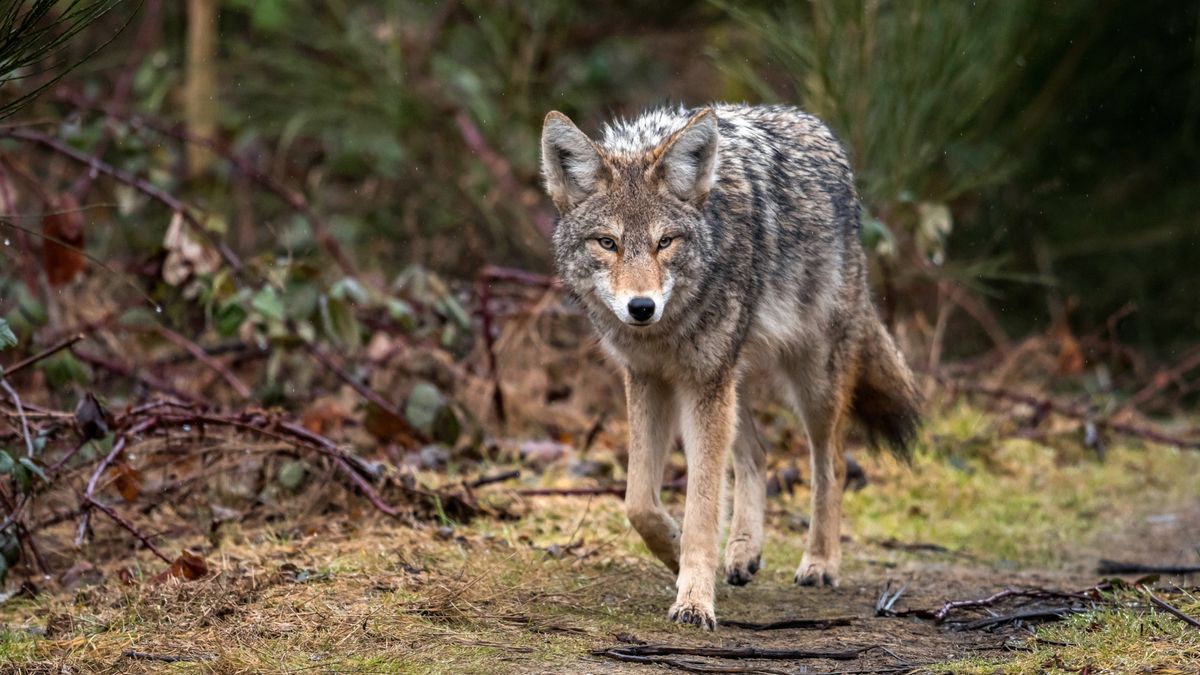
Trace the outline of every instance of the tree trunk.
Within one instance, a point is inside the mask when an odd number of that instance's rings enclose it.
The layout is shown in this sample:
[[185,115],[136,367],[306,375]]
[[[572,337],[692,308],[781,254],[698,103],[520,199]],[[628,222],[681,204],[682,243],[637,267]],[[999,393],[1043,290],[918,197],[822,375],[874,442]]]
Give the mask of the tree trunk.
[[[187,128],[191,134],[207,138],[215,137],[217,129],[218,101],[217,54],[218,0],[187,0],[187,17],[188,31],[184,115]],[[195,177],[207,171],[213,159],[212,152],[192,144],[187,147],[187,164],[189,177]]]

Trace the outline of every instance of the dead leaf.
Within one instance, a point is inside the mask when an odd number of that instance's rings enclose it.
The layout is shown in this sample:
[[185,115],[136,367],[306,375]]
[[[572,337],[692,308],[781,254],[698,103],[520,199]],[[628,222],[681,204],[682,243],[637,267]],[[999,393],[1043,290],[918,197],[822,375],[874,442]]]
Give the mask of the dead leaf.
[[54,287],[64,286],[72,282],[82,273],[86,266],[86,259],[80,252],[85,245],[83,214],[76,199],[69,193],[60,196],[48,205],[51,211],[42,218],[42,233],[45,238],[43,248],[43,262],[49,284]]
[[1059,375],[1076,375],[1083,371],[1086,363],[1082,348],[1078,341],[1067,329],[1059,334],[1059,349],[1057,371]]
[[313,402],[301,417],[301,424],[311,432],[321,435],[327,435],[328,431],[340,430],[345,423],[351,419],[351,414],[340,402],[332,398],[323,398]]
[[171,577],[192,581],[205,577],[209,572],[206,561],[198,555],[184,549],[175,561],[171,564],[169,568],[154,578],[155,582],[162,582]]
[[80,400],[75,411],[75,418],[76,428],[85,441],[102,439],[109,434],[109,415],[92,393],[88,392]]
[[115,482],[115,486],[126,503],[131,503],[136,500],[140,493],[143,481],[141,472],[127,463],[122,462],[114,466],[112,470],[116,473]]
[[196,240],[193,236],[184,220],[182,213],[176,212],[173,216],[164,239],[163,246],[167,253],[162,269],[163,280],[170,285],[177,286],[183,283],[195,275],[215,273],[220,265],[220,256],[204,243]]

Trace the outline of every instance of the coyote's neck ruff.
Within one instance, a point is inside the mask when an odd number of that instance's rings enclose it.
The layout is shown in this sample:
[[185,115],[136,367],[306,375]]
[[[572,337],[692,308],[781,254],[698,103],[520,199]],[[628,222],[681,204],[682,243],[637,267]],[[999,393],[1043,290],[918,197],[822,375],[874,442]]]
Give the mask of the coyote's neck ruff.
[[[916,396],[911,374],[871,304],[866,281],[866,259],[859,242],[859,208],[845,151],[821,121],[792,107],[720,106],[698,110],[660,109],[606,127],[601,142],[592,141],[559,112],[547,114],[542,139],[542,168],[548,192],[561,213],[553,240],[559,275],[587,310],[605,348],[625,369],[630,428],[627,503],[629,518],[655,555],[678,573],[678,598],[669,615],[675,620],[714,628],[713,597],[727,450],[734,448],[734,507],[725,557],[727,581],[746,584],[761,565],[765,450],[758,444],[740,386],[749,378],[768,377],[806,422],[812,457],[813,512],[808,547],[795,578],[804,585],[836,584],[840,557],[839,531],[844,425],[853,413],[873,435],[904,451],[916,426]],[[680,431],[684,440],[689,477],[682,533],[658,500],[666,454]]]

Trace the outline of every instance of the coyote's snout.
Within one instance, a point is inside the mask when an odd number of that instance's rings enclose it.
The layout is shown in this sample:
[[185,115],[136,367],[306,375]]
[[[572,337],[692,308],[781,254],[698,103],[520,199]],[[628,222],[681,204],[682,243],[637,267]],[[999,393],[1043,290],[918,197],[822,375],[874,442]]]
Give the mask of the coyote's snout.
[[[658,322],[662,317],[671,298],[674,287],[674,277],[668,266],[674,253],[671,249],[677,238],[668,234],[647,238],[634,231],[627,232],[615,223],[611,233],[596,238],[592,249],[600,268],[596,278],[596,292],[621,321],[634,326],[644,326]],[[671,231],[662,226],[661,231]]]
[[[661,109],[609,125],[596,143],[559,112],[547,114],[542,137],[542,168],[547,190],[561,214],[553,237],[558,273],[587,310],[605,348],[625,369],[630,435],[626,499],[628,517],[653,553],[678,574],[678,596],[668,615],[675,621],[715,628],[713,600],[727,454],[733,449],[733,514],[724,557],[727,582],[747,584],[762,566],[765,449],[758,443],[742,383],[751,378],[773,382],[804,420],[810,443],[813,501],[808,546],[794,578],[802,585],[836,585],[839,570],[843,432],[852,414],[875,438],[904,453],[917,425],[917,395],[910,370],[875,312],[867,290],[865,256],[859,243],[859,209],[847,156],[829,130],[816,119],[791,107],[718,106],[699,110]],[[688,465],[688,484],[682,530],[658,500],[666,457],[677,436],[682,434]]]

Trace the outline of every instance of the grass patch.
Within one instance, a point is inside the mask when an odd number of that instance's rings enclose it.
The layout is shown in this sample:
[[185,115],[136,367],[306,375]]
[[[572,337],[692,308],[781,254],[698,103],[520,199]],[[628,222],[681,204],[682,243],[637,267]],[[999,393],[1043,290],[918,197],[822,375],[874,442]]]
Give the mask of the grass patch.
[[[935,672],[988,674],[1000,672],[1078,673],[1083,672],[1193,672],[1200,660],[1200,631],[1185,624],[1172,615],[1150,608],[1117,608],[1071,617],[1064,621],[1040,627],[1026,642],[1024,651],[1000,658],[976,658],[948,663],[933,669]],[[1172,597],[1173,604],[1191,616],[1200,616],[1200,599],[1190,595]],[[1122,592],[1115,599],[1130,605],[1144,605],[1144,598],[1135,592]]]

